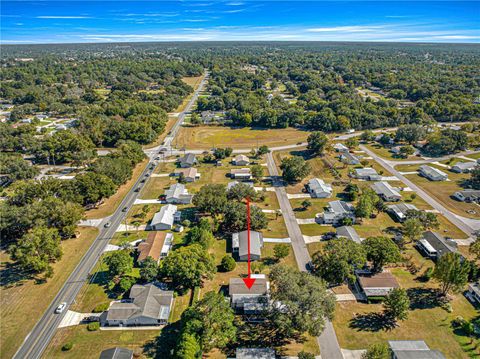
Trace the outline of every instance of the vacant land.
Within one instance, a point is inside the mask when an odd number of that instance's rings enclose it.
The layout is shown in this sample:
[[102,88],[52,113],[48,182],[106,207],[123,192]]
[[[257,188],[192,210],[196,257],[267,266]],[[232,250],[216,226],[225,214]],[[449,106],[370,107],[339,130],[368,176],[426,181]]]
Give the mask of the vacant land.
[[1,316],[2,320],[0,325],[1,331],[1,358],[11,358],[23,339],[32,328],[46,309],[88,248],[97,236],[99,230],[89,227],[78,228],[79,234],[78,238],[66,240],[61,243],[64,254],[61,260],[54,264],[54,276],[44,283],[36,283],[33,279],[19,280],[18,273],[12,265],[6,253],[2,252],[1,257],[2,261],[0,270],[2,279],[1,300]]
[[389,148],[383,146],[383,145],[376,143],[369,143],[371,144],[366,144],[365,147],[366,147],[379,156],[383,158],[388,160],[399,161],[404,161],[408,160],[421,159],[415,156],[409,156],[408,158],[404,158],[397,155],[391,152]]
[[247,128],[236,128],[205,126],[198,127],[182,127],[179,132],[176,141],[177,145],[181,147],[200,149],[209,149],[215,147],[250,148],[265,145],[272,147],[294,144],[306,141],[309,132],[291,128],[285,129],[269,129]]

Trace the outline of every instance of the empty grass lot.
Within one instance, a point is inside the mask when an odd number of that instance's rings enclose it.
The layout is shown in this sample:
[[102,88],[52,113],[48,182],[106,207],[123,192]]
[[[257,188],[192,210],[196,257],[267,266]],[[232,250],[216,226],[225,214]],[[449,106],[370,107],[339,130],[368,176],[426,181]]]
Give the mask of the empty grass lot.
[[309,132],[291,128],[283,129],[236,128],[208,126],[200,126],[198,127],[182,127],[179,132],[176,141],[178,146],[182,147],[200,149],[209,149],[216,147],[249,148],[265,145],[272,147],[287,145],[306,141]]
[[1,271],[2,283],[0,305],[2,319],[0,325],[2,335],[0,336],[1,358],[11,358],[25,337],[39,319],[81,258],[98,234],[98,229],[90,227],[78,228],[79,238],[66,240],[61,243],[64,254],[61,260],[54,264],[54,276],[44,283],[36,284],[34,280],[15,281],[14,269],[9,266],[11,262],[6,253],[1,252]]
[[413,156],[409,156],[408,158],[404,158],[396,155],[390,151],[390,148],[389,148],[377,143],[370,143],[365,145],[366,147],[379,156],[383,158],[388,160],[399,161],[405,161],[410,160],[419,159],[419,157]]

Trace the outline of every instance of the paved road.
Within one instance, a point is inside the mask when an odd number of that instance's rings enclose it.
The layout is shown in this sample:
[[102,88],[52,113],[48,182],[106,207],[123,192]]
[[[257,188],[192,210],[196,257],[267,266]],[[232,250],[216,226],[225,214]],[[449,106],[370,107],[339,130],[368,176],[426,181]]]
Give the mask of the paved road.
[[[130,208],[134,203],[140,192],[136,192],[135,189],[144,185],[141,181],[147,173],[152,173],[158,162],[150,162],[139,177],[134,185],[124,198],[113,215],[103,221],[100,227],[100,233],[69,277],[37,324],[25,339],[22,345],[14,356],[15,359],[36,359],[40,357],[54,335],[56,330],[67,312],[68,308],[74,301],[77,295],[88,278],[95,265],[127,213],[121,210],[125,207]],[[197,97],[199,92],[203,89],[204,81],[202,81],[184,110],[179,116],[179,122],[183,121],[187,112],[190,111]],[[55,309],[61,302],[67,302],[67,307],[62,314],[54,314]],[[178,129],[177,123],[172,129],[172,134],[175,134]],[[109,228],[104,227],[108,220],[111,224]]]
[[[309,253],[299,226],[287,195],[283,182],[280,177],[271,152],[267,156],[267,166],[273,182],[272,184],[275,189],[276,194],[293,248],[298,267],[302,271],[307,271],[307,264],[311,259]],[[344,359],[332,323],[327,320],[324,331],[317,339],[319,345],[322,358],[329,359]]]
[[421,188],[404,176],[387,161],[383,159],[365,146],[360,145],[360,148],[364,151],[388,171],[394,175],[410,188],[431,206],[444,216],[457,227],[468,235],[471,236],[475,230],[472,225],[476,227],[476,222],[480,223],[479,221],[467,219],[455,214],[446,208],[434,199]]

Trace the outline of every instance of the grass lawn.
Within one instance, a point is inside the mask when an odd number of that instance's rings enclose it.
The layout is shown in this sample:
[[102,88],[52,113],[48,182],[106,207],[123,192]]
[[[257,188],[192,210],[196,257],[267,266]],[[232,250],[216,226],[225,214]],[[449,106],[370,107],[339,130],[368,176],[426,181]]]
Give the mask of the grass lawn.
[[466,156],[466,157],[474,159],[480,159],[480,152],[472,154]]
[[201,126],[197,127],[182,127],[178,133],[177,142],[180,147],[184,146],[188,148],[203,149],[209,149],[214,147],[252,148],[263,145],[271,147],[293,144],[306,141],[309,132],[291,128],[281,129],[237,128],[206,126]]
[[147,182],[141,191],[139,197],[142,199],[157,199],[166,192],[164,191],[169,188],[173,184],[177,182],[174,177],[150,177]]
[[148,163],[148,159],[145,159],[135,167],[133,171],[132,178],[128,181],[124,185],[120,186],[116,193],[104,201],[104,203],[98,208],[87,211],[84,217],[88,219],[102,218],[113,214],[125,196],[135,183],[138,178],[147,165]]
[[299,226],[303,235],[312,236],[316,236],[324,234],[328,232],[335,232],[335,231],[334,227],[330,226],[325,226],[315,223],[311,224],[300,224]]
[[389,160],[398,161],[402,161],[411,160],[417,158],[414,156],[409,156],[408,158],[404,158],[396,155],[394,153],[390,152],[390,149],[380,144],[376,143],[369,143],[364,145],[366,147],[379,156],[385,159]]
[[[74,359],[83,358],[98,358],[102,350],[118,346],[133,350],[135,354],[135,358],[149,358],[144,352],[144,346],[151,341],[154,341],[159,334],[161,330],[130,330],[110,331],[102,330],[90,332],[86,329],[86,324],[79,326],[63,328],[58,330],[53,340],[44,354],[43,358],[70,358]],[[61,348],[67,342],[73,342],[73,348],[69,351],[62,351]]]
[[44,283],[36,284],[33,279],[20,282],[8,282],[16,276],[8,266],[10,262],[7,255],[2,251],[1,256],[2,285],[1,294],[1,321],[0,325],[1,331],[1,358],[11,358],[25,337],[35,324],[46,309],[88,248],[97,236],[98,229],[90,227],[82,227],[78,229],[80,234],[78,238],[63,241],[62,246],[64,254],[61,260],[54,264],[54,276]]

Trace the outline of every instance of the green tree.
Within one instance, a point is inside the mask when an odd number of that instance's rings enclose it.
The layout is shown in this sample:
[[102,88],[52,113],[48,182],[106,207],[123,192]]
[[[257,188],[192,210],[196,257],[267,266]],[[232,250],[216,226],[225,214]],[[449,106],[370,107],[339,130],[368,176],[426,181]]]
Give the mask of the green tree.
[[[227,207],[224,214],[223,226],[226,231],[233,232],[241,231],[247,229],[246,212],[246,204],[239,202],[231,202]],[[267,227],[268,221],[265,214],[258,206],[250,205],[250,222],[252,230],[259,230],[263,229]]]
[[368,142],[373,141],[375,138],[375,133],[371,130],[366,130],[360,135],[360,139],[363,141]]
[[260,181],[262,178],[264,174],[264,168],[260,165],[253,165],[252,167],[251,165],[251,170],[252,176],[256,181]]
[[446,253],[438,259],[432,277],[441,283],[441,287],[442,295],[445,295],[450,292],[456,293],[462,290],[468,282],[468,274],[471,267],[462,258],[460,254],[456,253]]
[[290,246],[287,244],[276,244],[274,247],[274,255],[277,260],[278,261],[288,256],[290,252]]
[[302,351],[298,353],[298,359],[315,359],[315,355],[311,353],[303,351]]
[[354,271],[355,269],[363,266],[366,262],[366,253],[364,247],[360,244],[345,238],[340,238],[337,240],[331,240],[317,252],[312,255],[312,262],[314,270],[314,274],[322,278],[331,285],[340,284],[345,282],[354,283],[356,279]]
[[478,166],[472,170],[470,180],[469,182],[473,189],[475,189],[479,190],[480,188],[480,166]]
[[440,225],[436,214],[434,213],[416,210],[407,210],[406,214],[406,218],[409,219],[411,218],[416,219],[422,224],[424,230],[434,229],[438,229]]
[[212,279],[216,271],[216,267],[214,261],[214,257],[198,244],[193,244],[188,246],[182,247],[172,252],[161,262],[160,269],[161,276],[170,279],[173,285],[181,289],[193,288],[196,286],[202,286],[204,279]]
[[299,181],[306,177],[311,171],[311,167],[302,157],[298,156],[294,156],[282,159],[280,167],[282,171],[282,175],[284,179],[288,182],[294,182]]
[[410,307],[410,300],[405,289],[401,288],[393,288],[385,298],[383,303],[385,314],[389,318],[395,321],[400,320],[406,320],[408,316],[408,312]]
[[328,138],[326,134],[320,131],[317,131],[310,134],[307,139],[308,144],[307,147],[310,150],[316,155],[322,155],[326,146],[328,142]]
[[104,258],[104,262],[108,267],[109,272],[111,277],[122,276],[126,274],[131,272],[133,268],[133,259],[130,254],[130,250],[118,250],[110,253]]
[[360,192],[360,187],[359,189],[358,185],[350,183],[345,188],[345,192],[347,196],[348,200],[353,201],[357,200],[357,198]]
[[175,356],[178,359],[197,359],[201,358],[201,350],[200,345],[195,335],[187,333],[182,333],[178,344],[176,349]]
[[373,344],[368,347],[367,351],[363,354],[362,355],[362,359],[389,359],[391,358],[391,354],[387,344],[381,343],[383,344]]
[[474,242],[471,243],[469,247],[469,253],[475,256],[476,260],[479,261],[480,261],[480,236],[477,236],[477,237]]
[[257,155],[260,156],[264,155],[270,152],[270,150],[267,145],[263,145],[259,147],[257,151]]
[[108,177],[112,180],[114,184],[118,186],[125,183],[131,178],[132,170],[132,165],[130,160],[126,158],[105,157],[101,157],[94,162],[91,168],[93,172]]
[[415,241],[419,239],[423,232],[423,227],[419,220],[416,218],[409,218],[402,223],[402,230],[403,236],[404,236],[410,240],[411,242]]
[[348,139],[347,139],[345,143],[347,147],[351,149],[355,148],[359,145],[359,141],[358,141],[357,137],[352,137]]
[[393,263],[399,261],[401,257],[400,252],[398,247],[391,239],[384,237],[370,237],[363,241],[362,243],[365,248],[367,255],[367,260],[372,262],[374,271],[381,271],[384,265],[389,263]]
[[404,158],[407,158],[415,153],[415,150],[413,146],[402,146],[400,149],[400,156]]
[[193,226],[187,233],[184,239],[186,244],[190,245],[191,244],[199,244],[205,249],[210,248],[213,244],[215,240],[214,236],[210,228],[206,227],[198,226]]
[[378,196],[371,188],[365,188],[360,195],[358,202],[356,206],[355,212],[358,217],[365,218],[370,218],[374,211],[379,200]]
[[38,274],[44,273],[46,278],[53,276],[53,269],[50,264],[62,257],[62,249],[60,245],[60,237],[56,229],[39,226],[32,229],[24,235],[14,244],[9,249],[13,259],[17,261],[21,268],[27,271],[31,271]]
[[194,335],[198,338],[203,351],[207,352],[214,348],[224,349],[230,343],[236,340],[237,329],[234,323],[235,316],[230,304],[221,293],[207,292],[201,300],[196,302],[182,314],[182,332]]
[[211,213],[215,215],[222,213],[225,209],[227,202],[227,198],[225,186],[220,184],[208,184],[201,187],[199,191],[193,198],[193,202],[199,211]]
[[159,268],[157,262],[151,257],[149,256],[143,260],[140,265],[140,279],[144,282],[150,282],[154,281],[157,277],[158,276]]
[[303,200],[301,204],[303,209],[306,210],[312,205],[311,201],[307,200]]
[[234,259],[229,255],[225,255],[222,259],[221,261],[221,265],[222,269],[226,272],[229,272],[235,269],[236,265],[236,263]]
[[239,182],[228,190],[227,194],[227,198],[230,200],[235,200],[240,201],[244,199],[248,198],[255,201],[256,195],[257,197],[256,192],[254,188],[245,183]]
[[325,318],[332,319],[335,306],[335,299],[333,295],[327,292],[324,282],[319,278],[293,268],[281,264],[273,266],[270,274],[271,286],[271,297],[274,302],[282,303],[282,306],[272,306],[270,310],[269,319],[276,326],[278,336],[282,336],[289,337],[298,333],[308,333],[313,336],[318,336],[323,331],[325,324]]
[[83,198],[83,205],[93,204],[97,203],[104,198],[107,198],[114,194],[116,189],[116,186],[112,180],[108,177],[104,175],[91,172],[88,173],[77,175],[73,181],[74,186],[76,190]]

